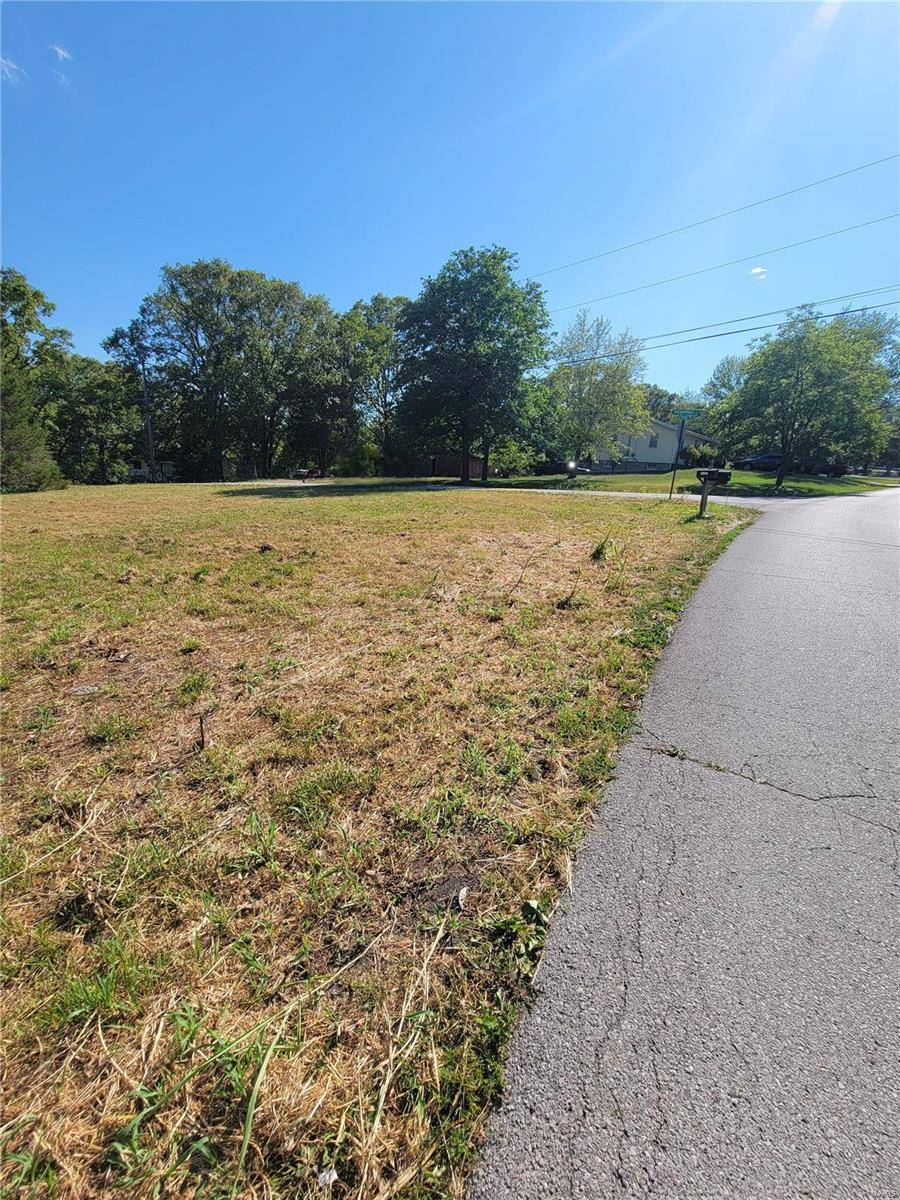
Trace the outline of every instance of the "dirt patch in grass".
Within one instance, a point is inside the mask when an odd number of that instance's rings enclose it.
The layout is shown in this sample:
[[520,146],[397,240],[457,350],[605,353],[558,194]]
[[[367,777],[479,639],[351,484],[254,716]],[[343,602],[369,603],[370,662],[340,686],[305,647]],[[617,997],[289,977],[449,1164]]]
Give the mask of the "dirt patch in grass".
[[3,1180],[10,1194],[88,1198],[123,1191],[138,1197],[460,1196],[485,1113],[500,1089],[502,1052],[591,807],[595,805],[677,612],[710,561],[748,517],[733,508],[690,523],[682,506],[506,492],[410,492],[306,497],[199,486],[88,489],[7,499],[5,588],[2,1010],[5,1045]]

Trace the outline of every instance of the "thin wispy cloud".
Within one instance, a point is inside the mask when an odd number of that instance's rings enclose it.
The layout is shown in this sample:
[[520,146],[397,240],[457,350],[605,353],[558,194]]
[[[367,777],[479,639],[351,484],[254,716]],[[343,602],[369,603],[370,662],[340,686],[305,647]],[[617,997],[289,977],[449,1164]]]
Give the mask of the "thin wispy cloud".
[[66,48],[58,44],[50,44],[49,49],[56,55],[58,62],[71,61],[73,56]]
[[767,276],[767,268],[761,265],[757,265],[750,269],[749,273],[758,285],[765,283]]
[[71,87],[71,80],[65,73],[54,68],[52,73],[61,87]]
[[0,57],[0,74],[3,80],[12,84],[18,84],[27,72],[12,60],[4,57]]

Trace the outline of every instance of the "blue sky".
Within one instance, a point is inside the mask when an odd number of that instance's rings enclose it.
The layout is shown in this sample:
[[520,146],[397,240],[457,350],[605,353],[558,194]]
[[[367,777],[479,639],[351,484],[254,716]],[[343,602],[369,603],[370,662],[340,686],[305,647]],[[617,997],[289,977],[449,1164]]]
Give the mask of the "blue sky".
[[[21,269],[58,304],[57,321],[73,330],[78,350],[93,354],[113,325],[128,321],[164,263],[215,255],[296,281],[342,308],[375,291],[412,294],[456,247],[501,242],[519,253],[523,273],[537,272],[898,151],[898,10],[890,4],[477,4],[7,3],[3,4],[3,263]],[[613,324],[646,336],[900,281],[896,220],[788,252],[595,305]],[[899,210],[898,160],[676,237],[543,277],[551,309],[767,249]],[[746,338],[736,337],[648,352],[648,378],[675,390],[702,385],[719,356],[740,350]]]

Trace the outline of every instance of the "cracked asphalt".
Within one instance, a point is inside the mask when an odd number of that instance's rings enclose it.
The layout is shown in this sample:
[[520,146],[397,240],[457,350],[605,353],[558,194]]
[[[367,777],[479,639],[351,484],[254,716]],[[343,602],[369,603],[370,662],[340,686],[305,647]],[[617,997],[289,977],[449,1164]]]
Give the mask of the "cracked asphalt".
[[493,1114],[469,1200],[594,1200],[601,1197],[886,1199],[900,1195],[897,885],[900,782],[900,488],[870,495],[773,503],[723,554],[687,608],[657,671],[640,718],[579,855],[571,891],[554,918],[538,975],[536,997],[512,1041],[503,1105]]

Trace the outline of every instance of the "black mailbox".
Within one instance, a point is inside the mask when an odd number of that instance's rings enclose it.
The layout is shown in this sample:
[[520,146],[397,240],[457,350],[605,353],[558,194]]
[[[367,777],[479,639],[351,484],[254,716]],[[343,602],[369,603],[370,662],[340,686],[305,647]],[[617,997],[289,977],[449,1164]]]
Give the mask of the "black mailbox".
[[701,518],[705,513],[709,495],[715,486],[727,484],[731,478],[731,471],[718,468],[706,468],[697,470],[697,477],[702,486],[699,511]]
[[722,484],[727,484],[731,478],[731,471],[718,468],[707,468],[697,470],[696,474],[699,481],[705,486],[713,487]]

